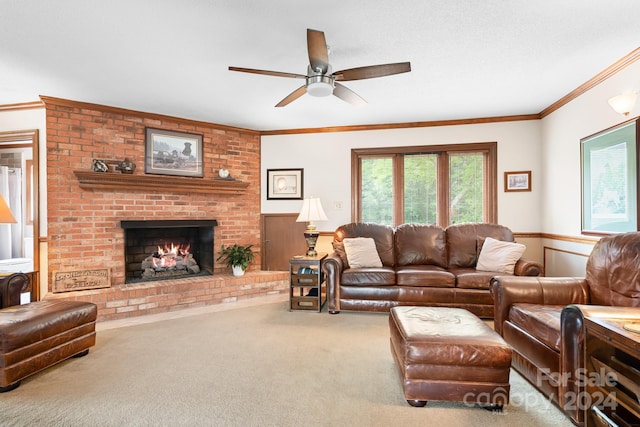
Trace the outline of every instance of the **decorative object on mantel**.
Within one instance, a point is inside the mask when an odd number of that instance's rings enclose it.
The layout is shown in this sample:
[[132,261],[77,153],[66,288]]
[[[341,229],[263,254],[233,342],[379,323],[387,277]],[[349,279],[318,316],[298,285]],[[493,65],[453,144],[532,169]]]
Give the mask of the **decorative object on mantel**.
[[254,261],[254,255],[252,249],[251,249],[253,245],[244,246],[236,244],[226,247],[222,244],[220,254],[216,261],[226,261],[226,265],[232,267],[233,275],[236,276],[242,276],[244,273],[250,262]]
[[203,157],[202,146],[203,136],[192,134],[150,128],[146,128],[145,161],[145,173],[151,174],[172,175],[196,177],[203,177]]
[[132,174],[136,168],[136,165],[127,158],[124,159],[124,160],[117,165],[116,165],[115,169],[120,171],[121,173],[128,174]]
[[109,167],[106,161],[105,160],[93,159],[92,168],[94,172],[109,172]]
[[97,190],[140,191],[140,192],[157,191],[165,193],[173,191],[183,193],[194,193],[240,195],[245,193],[249,183],[234,179],[222,179],[216,178],[207,180],[176,176],[171,178],[171,189],[167,187],[166,177],[152,175],[101,173],[89,171],[73,171],[77,178],[81,189]]
[[214,179],[219,179],[232,181],[235,180],[230,174],[228,169],[220,169],[218,173],[219,177]]

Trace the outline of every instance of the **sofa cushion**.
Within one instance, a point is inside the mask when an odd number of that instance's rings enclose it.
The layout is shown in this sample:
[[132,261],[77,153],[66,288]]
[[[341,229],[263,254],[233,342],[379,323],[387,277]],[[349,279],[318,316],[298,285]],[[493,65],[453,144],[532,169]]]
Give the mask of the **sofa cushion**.
[[376,249],[374,238],[360,237],[355,238],[347,238],[343,239],[343,242],[348,262],[351,268],[376,267],[382,267],[382,263]]
[[497,273],[495,272],[479,271],[472,268],[455,268],[449,270],[456,278],[456,287],[462,289],[476,289],[489,290],[492,277]]
[[493,271],[502,273],[513,274],[516,262],[520,259],[526,248],[524,245],[518,243],[501,241],[488,237],[484,240],[477,264],[476,269],[480,271]]
[[412,265],[410,266],[400,266],[396,268],[396,280],[398,285],[404,286],[427,287],[450,288],[455,286],[455,276],[451,273],[440,267],[431,265]]
[[491,237],[497,240],[513,242],[513,235],[510,229],[502,225],[483,223],[465,223],[450,225],[445,229],[448,259],[448,268],[460,267],[465,268],[475,268],[478,256],[478,238],[482,238]]
[[395,231],[396,265],[400,266],[411,265],[433,265],[445,268],[447,267],[446,246],[444,229],[436,225],[418,224],[403,224],[396,227]]
[[511,305],[508,321],[516,325],[530,334],[549,347],[560,352],[561,328],[561,313],[564,306],[558,305],[544,305],[521,303]]
[[394,269],[387,267],[382,267],[380,268],[359,268],[355,269],[351,268],[343,271],[341,278],[341,285],[359,286],[382,285],[396,285],[396,275]]
[[384,266],[393,267],[395,263],[394,238],[394,230],[391,226],[369,223],[350,223],[338,227],[335,232],[332,244],[335,251],[340,257],[346,269],[350,267],[348,261],[344,248],[343,239],[357,237],[370,237],[374,239],[379,257]]

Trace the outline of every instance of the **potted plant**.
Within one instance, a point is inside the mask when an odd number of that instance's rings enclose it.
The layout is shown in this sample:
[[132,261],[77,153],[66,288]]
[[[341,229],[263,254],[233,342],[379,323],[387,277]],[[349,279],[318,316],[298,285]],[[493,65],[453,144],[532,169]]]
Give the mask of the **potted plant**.
[[222,261],[226,262],[226,265],[232,267],[234,277],[235,276],[242,276],[244,273],[250,262],[254,261],[254,255],[252,249],[252,245],[245,246],[234,244],[229,246],[222,245],[219,257],[218,256],[217,261]]

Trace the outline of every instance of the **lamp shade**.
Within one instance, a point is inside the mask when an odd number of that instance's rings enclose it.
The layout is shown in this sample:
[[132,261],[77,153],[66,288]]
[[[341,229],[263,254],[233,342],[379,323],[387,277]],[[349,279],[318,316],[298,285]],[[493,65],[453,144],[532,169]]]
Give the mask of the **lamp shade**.
[[323,221],[328,219],[324,211],[319,198],[308,198],[304,200],[303,205],[299,215],[296,220],[296,222],[302,222]]
[[610,105],[614,110],[620,114],[627,115],[632,111],[635,105],[637,97],[637,93],[626,93],[611,98],[608,101]]
[[10,209],[2,196],[0,194],[0,223],[15,223],[17,222]]

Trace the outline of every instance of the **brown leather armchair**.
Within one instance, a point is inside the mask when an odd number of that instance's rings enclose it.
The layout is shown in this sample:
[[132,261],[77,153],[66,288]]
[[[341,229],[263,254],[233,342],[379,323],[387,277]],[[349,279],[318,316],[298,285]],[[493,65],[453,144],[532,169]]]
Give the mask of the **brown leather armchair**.
[[20,304],[20,299],[21,293],[27,291],[29,284],[29,280],[28,276],[22,273],[14,273],[0,278],[0,309]]
[[585,278],[530,277],[496,276],[492,279],[495,329],[513,348],[512,366],[562,409],[577,426],[583,423],[583,414],[579,409],[566,404],[573,397],[584,391],[579,380],[584,367],[583,343],[584,333],[583,324],[574,316],[569,315],[567,306],[576,304],[608,307],[606,313],[617,310],[622,317],[626,307],[640,307],[640,231],[605,237],[596,243],[588,259]]

